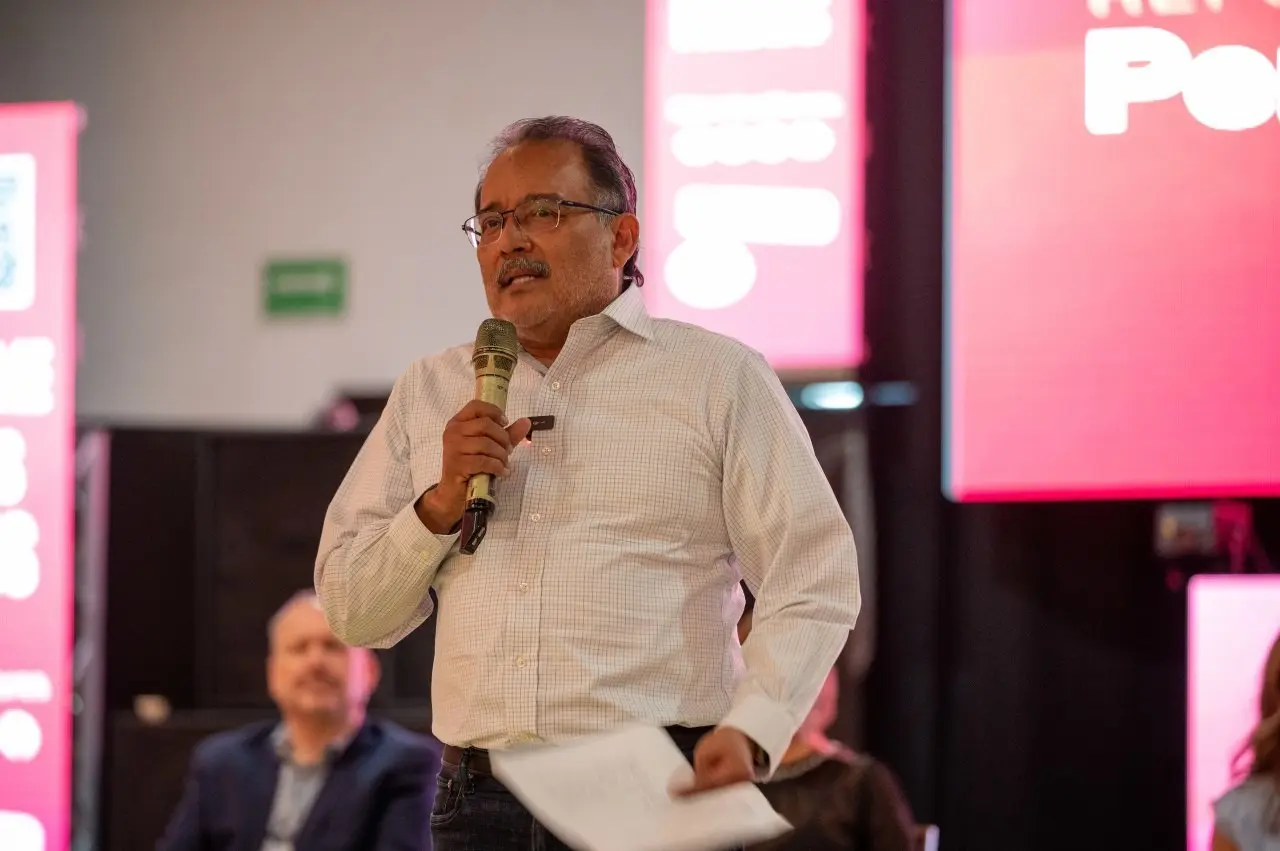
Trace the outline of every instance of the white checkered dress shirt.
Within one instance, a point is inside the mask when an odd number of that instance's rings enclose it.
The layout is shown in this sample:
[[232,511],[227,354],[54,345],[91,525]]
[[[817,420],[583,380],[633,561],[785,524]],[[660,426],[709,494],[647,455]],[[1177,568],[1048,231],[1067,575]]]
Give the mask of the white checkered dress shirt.
[[[637,722],[655,725],[732,725],[759,743],[775,767],[853,628],[860,601],[854,538],[812,450],[805,427],[763,357],[735,341],[689,325],[650,317],[636,288],[631,286],[601,314],[575,322],[564,348],[549,368],[522,352],[509,388],[507,418],[554,415],[555,425],[513,451],[511,475],[499,483],[486,538],[473,557],[459,554],[456,535],[434,535],[422,525],[412,505],[439,478],[445,423],[475,395],[470,344],[417,361],[398,380],[382,415],[332,501],[325,522],[315,572],[315,585],[335,634],[351,645],[391,647],[433,613],[428,588],[435,586],[439,605],[432,689],[434,734],[448,745],[499,748],[534,740],[554,741]],[[743,606],[740,577],[757,596],[753,631],[741,650],[734,630]]]

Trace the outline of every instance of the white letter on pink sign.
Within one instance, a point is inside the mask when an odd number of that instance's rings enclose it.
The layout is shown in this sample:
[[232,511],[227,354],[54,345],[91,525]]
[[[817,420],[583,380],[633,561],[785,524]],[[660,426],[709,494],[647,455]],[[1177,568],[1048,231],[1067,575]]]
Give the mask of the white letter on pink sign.
[[1178,35],[1163,29],[1151,27],[1122,27],[1090,30],[1085,40],[1085,126],[1093,135],[1117,135],[1128,132],[1131,106],[1168,100],[1180,94],[1192,119],[1213,130],[1233,132],[1255,129],[1280,116],[1280,55],[1275,63],[1258,51],[1242,45],[1215,46],[1196,56]]

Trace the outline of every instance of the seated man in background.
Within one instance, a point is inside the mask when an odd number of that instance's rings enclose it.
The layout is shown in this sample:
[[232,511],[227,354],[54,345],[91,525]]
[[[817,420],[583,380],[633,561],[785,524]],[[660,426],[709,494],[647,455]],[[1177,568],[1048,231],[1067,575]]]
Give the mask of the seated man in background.
[[[838,694],[838,672],[831,670],[814,705],[790,743],[774,775],[759,787],[775,810],[793,825],[794,831],[751,847],[747,851],[914,851],[919,845],[914,819],[894,776],[884,765],[825,736],[836,717]],[[753,601],[748,594],[747,608],[738,626],[739,640],[744,642],[751,627]]]
[[282,718],[211,736],[193,751],[185,792],[157,851],[430,851],[429,820],[437,761],[429,741],[389,722],[365,719],[365,707],[379,676],[377,660],[369,650],[346,647],[333,635],[313,593],[303,591],[289,600],[269,622],[268,687]]

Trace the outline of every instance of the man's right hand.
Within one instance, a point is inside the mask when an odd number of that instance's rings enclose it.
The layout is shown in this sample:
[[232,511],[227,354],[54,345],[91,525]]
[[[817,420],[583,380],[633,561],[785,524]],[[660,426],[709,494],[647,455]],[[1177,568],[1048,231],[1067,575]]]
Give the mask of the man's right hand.
[[527,438],[531,425],[529,418],[522,418],[508,425],[502,411],[496,406],[474,399],[463,407],[447,424],[443,434],[443,459],[439,483],[421,497],[415,507],[418,517],[429,530],[437,534],[448,534],[461,519],[464,512],[468,481],[473,476],[484,472],[501,478],[509,473],[509,460],[512,449]]

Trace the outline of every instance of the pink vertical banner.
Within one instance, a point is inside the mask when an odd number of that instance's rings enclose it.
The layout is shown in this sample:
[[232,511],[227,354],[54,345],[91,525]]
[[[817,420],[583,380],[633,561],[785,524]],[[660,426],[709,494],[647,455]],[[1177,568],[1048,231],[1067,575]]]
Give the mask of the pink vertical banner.
[[79,111],[74,104],[0,105],[0,835],[5,851],[63,851],[69,843],[71,756],[71,706],[74,581],[74,460],[75,262],[77,239],[76,157]]
[[646,43],[645,244],[646,297],[653,314],[691,322],[738,339],[762,352],[777,370],[831,370],[855,366],[863,359],[862,298],[864,235],[864,13],[861,3],[826,0],[742,3],[737,0],[649,0]]
[[1187,792],[1187,851],[1209,849],[1213,821],[1212,802],[1233,785],[1232,761],[1258,721],[1258,702],[1266,657],[1280,630],[1280,575],[1203,575],[1194,577],[1189,585]]

